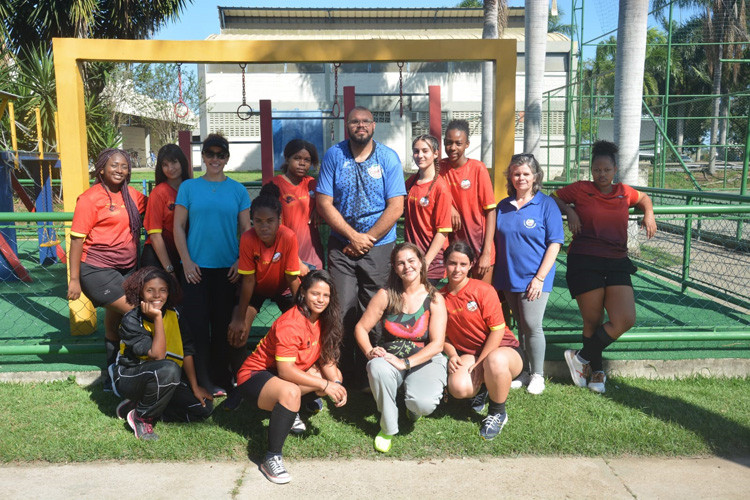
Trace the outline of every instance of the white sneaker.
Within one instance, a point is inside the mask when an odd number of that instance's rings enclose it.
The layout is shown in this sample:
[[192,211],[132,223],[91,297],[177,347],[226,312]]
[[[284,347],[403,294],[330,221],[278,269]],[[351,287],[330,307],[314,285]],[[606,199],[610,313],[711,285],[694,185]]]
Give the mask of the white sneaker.
[[291,428],[291,432],[295,434],[300,434],[304,433],[307,429],[305,422],[300,418],[299,414],[300,413],[296,414],[294,422]]
[[291,481],[291,477],[285,468],[283,462],[282,457],[277,455],[278,456],[273,456],[265,460],[259,467],[262,473],[272,482],[278,484],[285,484]]
[[580,359],[576,350],[565,350],[564,355],[573,383],[579,387],[587,387],[588,381],[588,377],[590,373],[590,366],[588,362],[584,362]]
[[544,391],[545,387],[545,381],[543,375],[536,373],[531,375],[529,383],[527,387],[527,392],[536,395],[540,394]]
[[529,384],[529,374],[526,372],[521,372],[518,377],[511,382],[510,389],[519,389]]

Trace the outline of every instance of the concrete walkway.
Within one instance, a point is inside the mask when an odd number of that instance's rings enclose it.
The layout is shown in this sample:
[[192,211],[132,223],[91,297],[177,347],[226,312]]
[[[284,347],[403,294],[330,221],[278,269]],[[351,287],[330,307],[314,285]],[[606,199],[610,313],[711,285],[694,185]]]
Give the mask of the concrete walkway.
[[153,499],[213,499],[256,498],[262,499],[341,498],[462,498],[479,499],[483,498],[664,499],[746,499],[750,490],[750,457],[729,460],[720,458],[584,458],[525,457],[501,459],[465,459],[410,461],[374,460],[316,460],[306,461],[288,460],[286,464],[293,481],[286,485],[275,485],[266,480],[252,462],[136,463],[103,462],[61,465],[40,464],[4,465],[0,467],[0,481],[3,499],[61,499],[80,498],[121,500],[130,497]]

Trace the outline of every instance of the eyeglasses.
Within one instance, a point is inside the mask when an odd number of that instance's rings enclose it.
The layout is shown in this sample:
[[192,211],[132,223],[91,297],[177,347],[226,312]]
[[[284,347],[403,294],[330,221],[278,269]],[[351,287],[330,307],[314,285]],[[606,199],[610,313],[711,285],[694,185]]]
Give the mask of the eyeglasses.
[[208,150],[209,151],[203,151],[203,155],[208,159],[210,159],[217,158],[221,160],[226,159],[230,156],[228,152],[216,152]]
[[351,126],[356,126],[360,125],[369,126],[375,122],[372,120],[366,119],[368,120],[350,120],[346,123]]

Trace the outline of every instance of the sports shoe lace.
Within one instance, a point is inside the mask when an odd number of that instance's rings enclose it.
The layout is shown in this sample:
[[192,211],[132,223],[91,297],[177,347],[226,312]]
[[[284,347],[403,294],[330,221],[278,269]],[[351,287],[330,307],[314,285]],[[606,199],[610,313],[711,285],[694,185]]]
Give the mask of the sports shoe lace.
[[145,433],[147,433],[149,434],[153,432],[153,425],[150,421],[143,419],[142,418],[142,422],[144,427]]
[[275,456],[268,460],[268,464],[270,468],[273,475],[277,476],[286,472],[285,468],[284,468],[282,460],[280,456]]
[[483,421],[483,423],[487,426],[494,426],[500,424],[502,421],[502,414],[491,414],[486,417]]

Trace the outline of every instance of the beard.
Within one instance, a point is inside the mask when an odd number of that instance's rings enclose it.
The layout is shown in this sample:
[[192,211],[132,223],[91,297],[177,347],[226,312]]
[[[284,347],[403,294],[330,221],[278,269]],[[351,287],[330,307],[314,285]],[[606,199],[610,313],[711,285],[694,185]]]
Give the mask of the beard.
[[365,133],[365,135],[361,137],[358,137],[354,134],[350,134],[349,140],[356,144],[360,146],[365,146],[372,140],[373,134],[374,133]]

